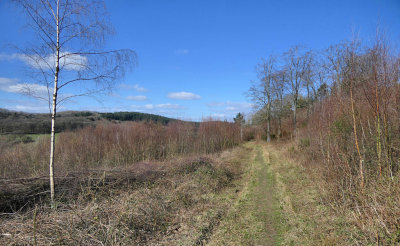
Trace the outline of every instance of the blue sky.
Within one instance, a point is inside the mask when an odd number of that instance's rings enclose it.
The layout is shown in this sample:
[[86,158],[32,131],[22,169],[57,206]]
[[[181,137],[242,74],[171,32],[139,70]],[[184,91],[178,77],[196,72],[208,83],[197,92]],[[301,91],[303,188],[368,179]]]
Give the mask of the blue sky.
[[[261,57],[271,54],[278,55],[294,45],[300,44],[317,50],[350,38],[354,29],[363,40],[373,39],[377,24],[384,28],[391,40],[400,41],[400,0],[317,0],[313,1],[283,0],[278,1],[246,0],[157,0],[133,0],[129,1],[115,0],[107,0],[107,6],[116,34],[108,39],[105,49],[129,48],[137,52],[139,65],[122,79],[111,95],[103,96],[98,100],[91,98],[78,98],[63,105],[61,110],[90,110],[106,112],[121,111],[136,111],[152,113],[183,119],[200,120],[204,117],[213,117],[230,120],[239,112],[250,113],[251,104],[244,94],[250,86],[250,80],[256,80],[255,66]],[[9,58],[18,51],[9,48],[8,44],[24,47],[34,42],[28,28],[24,26],[25,19],[15,7],[7,1],[0,1],[0,96],[0,107],[18,111],[39,112],[49,112],[46,103],[15,93],[19,83],[27,81],[25,65],[17,59]],[[75,92],[72,87],[68,93]]]

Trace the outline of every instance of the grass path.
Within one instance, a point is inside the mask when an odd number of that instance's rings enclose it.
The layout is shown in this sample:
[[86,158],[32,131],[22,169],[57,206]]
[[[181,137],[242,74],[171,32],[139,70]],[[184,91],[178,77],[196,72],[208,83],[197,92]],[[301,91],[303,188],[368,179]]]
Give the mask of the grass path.
[[280,214],[276,197],[275,184],[275,179],[269,169],[265,153],[261,145],[252,143],[250,145],[252,151],[245,175],[242,180],[244,181],[242,185],[241,190],[236,201],[226,216],[221,222],[210,241],[208,245],[276,245],[279,241],[279,222]]
[[349,225],[346,218],[341,218],[334,214],[328,205],[323,203],[321,192],[316,182],[297,161],[289,157],[290,146],[268,144],[264,142],[253,142],[246,144],[249,149],[246,169],[238,187],[237,197],[233,201],[229,210],[222,219],[219,225],[214,231],[208,244],[213,245],[341,245]]
[[254,212],[257,218],[264,224],[264,228],[261,230],[256,242],[257,245],[275,245],[277,242],[277,220],[278,216],[277,205],[275,186],[275,178],[269,170],[267,161],[265,155],[262,148],[258,146],[255,163],[256,161],[257,167],[256,183],[253,195],[254,197]]

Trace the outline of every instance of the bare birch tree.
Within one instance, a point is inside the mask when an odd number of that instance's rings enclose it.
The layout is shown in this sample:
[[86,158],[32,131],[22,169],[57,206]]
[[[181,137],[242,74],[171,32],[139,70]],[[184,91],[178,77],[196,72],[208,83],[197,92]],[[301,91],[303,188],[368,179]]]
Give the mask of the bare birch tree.
[[[54,208],[54,171],[55,149],[55,125],[58,106],[65,101],[73,97],[90,95],[94,93],[104,92],[112,88],[117,79],[123,76],[127,68],[135,65],[136,55],[132,50],[126,49],[108,51],[103,49],[105,38],[113,33],[113,29],[109,21],[104,1],[74,0],[14,0],[13,2],[20,6],[28,18],[30,28],[36,36],[35,42],[26,49],[22,50],[19,57],[32,67],[35,81],[22,89],[24,93],[48,101],[51,114],[51,127],[49,171],[51,203]],[[46,94],[42,90],[35,90],[31,85],[40,85],[48,89]],[[65,91],[66,87],[72,87],[75,93],[71,95],[70,91],[62,96],[60,92]]]

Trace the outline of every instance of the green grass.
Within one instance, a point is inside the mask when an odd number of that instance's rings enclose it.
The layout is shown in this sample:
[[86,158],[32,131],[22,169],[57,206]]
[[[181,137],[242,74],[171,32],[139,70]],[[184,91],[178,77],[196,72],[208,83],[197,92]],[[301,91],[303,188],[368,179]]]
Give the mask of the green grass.
[[240,192],[236,194],[236,201],[232,203],[231,207],[215,232],[209,244],[212,245],[277,245],[280,241],[280,226],[282,215],[277,201],[274,195],[275,183],[274,175],[270,172],[265,159],[263,155],[263,151],[260,146],[254,143],[250,143],[251,151],[247,158],[248,165],[244,175],[239,186]]
[[339,217],[329,206],[322,202],[323,198],[322,192],[318,186],[319,181],[312,178],[305,168],[300,165],[297,161],[290,159],[287,148],[281,148],[271,145],[264,145],[265,153],[268,153],[271,173],[275,175],[277,195],[281,212],[278,216],[281,216],[281,221],[285,221],[278,229],[280,237],[279,241],[281,245],[353,245],[354,243],[345,232],[350,230],[349,218]]
[[248,155],[247,166],[242,178],[237,186],[241,190],[236,195],[232,195],[230,208],[211,238],[210,245],[353,245],[354,243],[345,232],[350,230],[349,218],[343,218],[334,213],[331,207],[321,202],[323,197],[316,181],[312,179],[307,170],[296,161],[290,159],[286,148],[281,148],[261,142],[253,143],[246,144],[251,148]]
[[[38,138],[43,137],[48,137],[51,135],[49,134],[25,134],[25,136],[28,136],[31,137],[35,142]],[[60,134],[56,133],[56,136]]]
[[[44,138],[49,138],[50,136],[50,134],[0,134],[0,143],[10,144],[21,143],[26,143],[24,144],[35,142],[39,140],[37,139]],[[56,133],[56,140],[59,135],[59,133]]]

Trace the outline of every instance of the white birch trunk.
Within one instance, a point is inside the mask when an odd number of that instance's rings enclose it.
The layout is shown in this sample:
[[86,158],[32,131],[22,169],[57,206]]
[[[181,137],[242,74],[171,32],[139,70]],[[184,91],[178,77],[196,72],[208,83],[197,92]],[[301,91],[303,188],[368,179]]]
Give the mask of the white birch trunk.
[[54,178],[54,163],[55,141],[55,126],[57,106],[58,79],[59,69],[60,52],[59,39],[60,34],[59,21],[59,1],[57,1],[57,15],[56,19],[57,29],[57,33],[56,56],[56,66],[55,71],[54,86],[52,102],[51,123],[51,129],[50,152],[49,175],[50,183],[51,203],[51,207],[55,209],[55,205],[54,198],[55,200]]

